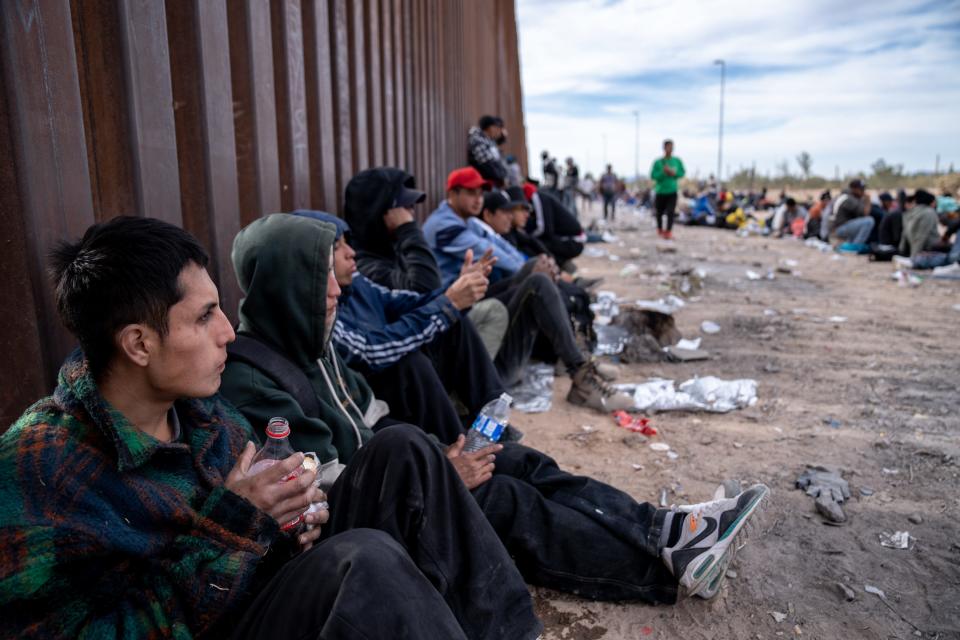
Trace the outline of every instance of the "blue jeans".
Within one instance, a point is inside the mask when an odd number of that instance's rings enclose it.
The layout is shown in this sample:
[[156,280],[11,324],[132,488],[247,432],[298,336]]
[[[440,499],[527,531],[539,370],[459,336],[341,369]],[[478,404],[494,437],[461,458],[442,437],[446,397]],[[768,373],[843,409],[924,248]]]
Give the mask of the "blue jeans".
[[875,225],[874,219],[868,216],[864,216],[849,221],[838,227],[835,231],[836,236],[848,242],[859,244],[866,244]]
[[918,269],[930,269],[955,263],[960,261],[960,233],[958,233],[954,243],[949,253],[945,253],[925,252],[913,258],[912,263],[913,268]]

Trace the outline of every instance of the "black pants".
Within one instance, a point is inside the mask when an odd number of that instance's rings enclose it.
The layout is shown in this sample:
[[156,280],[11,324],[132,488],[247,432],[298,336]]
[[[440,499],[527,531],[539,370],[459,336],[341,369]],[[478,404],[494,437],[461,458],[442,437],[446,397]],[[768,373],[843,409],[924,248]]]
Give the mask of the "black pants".
[[504,339],[495,361],[496,368],[505,385],[510,386],[518,381],[533,349],[537,336],[541,332],[549,341],[554,351],[571,373],[585,363],[586,359],[577,346],[567,311],[557,287],[544,273],[533,273],[515,287],[506,303],[510,320]]
[[[615,216],[615,205],[616,193],[602,193],[603,201],[603,214],[604,220],[614,220]],[[608,214],[608,207],[609,209],[609,217]]]
[[392,418],[418,426],[428,433],[433,433],[442,443],[451,444],[465,430],[448,394],[453,391],[468,409],[468,419],[472,419],[486,403],[497,397],[504,391],[504,387],[475,327],[467,318],[463,318],[420,350],[407,355],[392,366],[380,371],[361,370],[376,396],[389,404]]
[[496,459],[495,476],[472,492],[525,578],[532,583],[594,599],[611,600],[642,600],[653,603],[674,603],[677,597],[677,581],[659,558],[659,543],[665,512],[647,503],[639,503],[626,494],[608,485],[583,476],[577,476],[561,471],[553,460],[539,451],[513,443],[506,443]]
[[444,454],[417,429],[402,424],[381,431],[355,456],[330,492],[331,517],[323,531],[321,544],[288,562],[254,600],[235,629],[234,639],[282,638],[453,638],[488,639],[535,638],[542,628],[533,612],[530,594],[512,561]]
[[581,255],[584,248],[584,243],[571,238],[561,237],[551,237],[541,236],[540,240],[544,243],[548,250],[554,257],[557,263],[561,265]]
[[[656,194],[655,199],[655,206],[658,230],[671,231],[674,223],[675,211],[677,203],[677,192],[670,194]],[[666,218],[666,225],[663,221],[664,215]]]

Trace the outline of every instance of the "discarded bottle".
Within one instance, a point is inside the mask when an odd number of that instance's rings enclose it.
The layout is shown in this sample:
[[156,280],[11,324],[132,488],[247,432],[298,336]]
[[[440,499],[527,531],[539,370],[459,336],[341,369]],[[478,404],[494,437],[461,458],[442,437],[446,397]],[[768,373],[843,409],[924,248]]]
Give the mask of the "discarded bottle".
[[[255,475],[294,454],[294,450],[289,442],[290,429],[288,421],[281,417],[274,417],[269,420],[266,430],[267,440],[263,447],[256,453],[248,471],[249,476]],[[303,527],[304,519],[304,513],[295,519],[282,525],[281,530],[292,533],[299,533]],[[286,482],[294,479],[300,475],[303,467],[299,467],[279,482]]]
[[502,393],[500,397],[487,403],[477,416],[467,435],[464,453],[474,452],[499,441],[503,431],[509,423],[510,405],[513,399],[508,393]]

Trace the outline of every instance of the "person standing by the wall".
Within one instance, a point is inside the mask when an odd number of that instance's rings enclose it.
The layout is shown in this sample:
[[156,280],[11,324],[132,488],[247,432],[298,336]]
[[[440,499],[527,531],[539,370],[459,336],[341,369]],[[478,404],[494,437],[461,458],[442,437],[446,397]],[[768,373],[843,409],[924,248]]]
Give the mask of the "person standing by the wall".
[[654,183],[655,201],[658,235],[664,239],[673,240],[672,230],[677,202],[678,182],[685,175],[685,171],[682,161],[678,158],[673,156],[673,141],[668,139],[663,142],[664,156],[653,163],[651,174]]

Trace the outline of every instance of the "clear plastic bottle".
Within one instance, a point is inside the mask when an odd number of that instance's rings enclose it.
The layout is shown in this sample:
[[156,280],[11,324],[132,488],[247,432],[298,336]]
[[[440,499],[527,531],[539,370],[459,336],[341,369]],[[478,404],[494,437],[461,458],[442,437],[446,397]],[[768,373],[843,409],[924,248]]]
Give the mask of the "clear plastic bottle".
[[[289,442],[290,429],[288,421],[281,417],[274,417],[269,420],[266,430],[267,440],[263,447],[256,453],[248,470],[248,475],[252,476],[272,466],[294,454],[294,450]],[[298,518],[282,525],[281,529],[286,532],[297,533],[303,528],[304,514],[301,514]],[[302,467],[298,467],[280,482],[286,482],[298,477],[302,471]]]
[[479,413],[467,435],[464,452],[474,452],[498,441],[509,422],[510,408],[512,397],[506,393],[502,393],[500,397],[487,403]]

